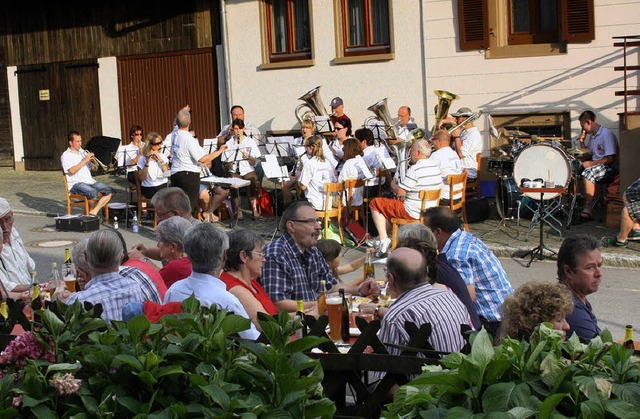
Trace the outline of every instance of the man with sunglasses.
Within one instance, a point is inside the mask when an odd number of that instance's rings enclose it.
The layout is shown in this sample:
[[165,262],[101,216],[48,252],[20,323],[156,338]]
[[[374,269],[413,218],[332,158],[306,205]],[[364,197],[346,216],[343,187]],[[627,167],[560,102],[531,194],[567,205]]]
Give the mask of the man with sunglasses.
[[316,301],[320,290],[320,281],[325,279],[328,292],[336,291],[340,288],[353,295],[368,295],[379,290],[377,282],[371,278],[359,285],[340,284],[331,272],[321,252],[316,246],[320,234],[321,226],[314,208],[308,201],[298,201],[291,204],[283,213],[280,223],[280,227],[283,233],[281,237],[269,243],[263,250],[266,259],[263,268],[261,280],[263,287],[273,301],[278,311],[296,312],[297,308],[296,302],[299,298],[304,301],[305,312],[318,316]]

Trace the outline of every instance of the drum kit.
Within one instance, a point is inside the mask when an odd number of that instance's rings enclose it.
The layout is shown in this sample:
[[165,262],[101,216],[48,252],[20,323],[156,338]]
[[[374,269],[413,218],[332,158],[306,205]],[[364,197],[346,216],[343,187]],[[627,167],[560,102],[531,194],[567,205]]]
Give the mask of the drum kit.
[[[510,143],[494,148],[488,163],[488,170],[497,176],[496,195],[496,207],[502,221],[520,219],[521,211],[527,210],[531,213],[536,213],[541,194],[521,192],[520,187],[537,188],[547,188],[560,187],[565,188],[567,194],[551,193],[543,195],[547,207],[545,221],[560,234],[570,225],[576,203],[577,191],[576,178],[580,170],[581,160],[589,151],[582,149],[565,149],[558,141],[540,141],[515,136],[510,138]],[[539,220],[534,217],[526,237]]]

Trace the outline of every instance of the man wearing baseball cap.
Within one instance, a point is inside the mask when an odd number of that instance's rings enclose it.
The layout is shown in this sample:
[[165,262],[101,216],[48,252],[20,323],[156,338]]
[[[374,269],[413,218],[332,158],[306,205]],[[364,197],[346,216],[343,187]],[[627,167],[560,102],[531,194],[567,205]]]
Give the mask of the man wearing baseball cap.
[[30,272],[35,270],[35,263],[27,252],[23,242],[14,226],[14,214],[7,200],[0,197],[0,226],[2,230],[2,241],[0,244],[0,273],[1,293],[3,297],[8,296],[15,299],[20,297],[17,293],[27,291],[31,282]]
[[338,118],[345,118],[351,122],[350,118],[344,113],[344,105],[342,97],[334,97],[330,104],[332,114],[330,118],[332,124],[335,124]]
[[[471,120],[462,127],[455,130],[450,134],[454,145],[455,150],[460,158],[462,163],[462,167],[468,171],[468,182],[476,179],[478,175],[477,170],[478,170],[476,156],[477,154],[482,152],[482,139],[478,129]],[[455,124],[460,124],[473,114],[470,108],[466,107],[462,107],[456,112],[450,115],[455,118]]]

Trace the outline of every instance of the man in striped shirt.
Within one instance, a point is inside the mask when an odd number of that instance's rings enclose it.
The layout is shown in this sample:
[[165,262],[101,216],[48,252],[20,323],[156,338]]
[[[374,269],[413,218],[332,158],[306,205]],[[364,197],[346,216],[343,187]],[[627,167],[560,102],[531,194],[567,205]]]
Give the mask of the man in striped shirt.
[[[410,339],[405,327],[405,322],[412,322],[418,327],[424,324],[431,324],[432,330],[428,342],[435,351],[446,352],[457,352],[464,346],[464,339],[461,333],[461,324],[470,324],[469,314],[466,308],[452,292],[435,288],[429,283],[427,261],[418,250],[402,247],[391,252],[387,261],[387,279],[390,296],[397,299],[390,307],[383,318],[379,335],[380,340],[384,343],[402,346],[406,346]],[[390,354],[399,354],[402,350],[388,345],[387,349]]]
[[[397,182],[393,180],[389,188],[402,200],[387,198],[376,198],[371,201],[370,207],[373,220],[379,235],[379,245],[376,257],[383,257],[388,251],[392,240],[388,237],[386,225],[390,218],[419,219],[421,207],[420,190],[440,189],[442,184],[441,171],[437,164],[429,159],[431,152],[430,144],[424,139],[413,142],[411,149],[411,160],[414,164],[409,167],[404,177]],[[427,202],[427,207],[435,206],[435,201]]]
[[432,231],[435,235],[440,253],[445,255],[450,264],[458,271],[467,285],[474,306],[482,324],[491,335],[497,336],[501,321],[501,307],[505,297],[513,293],[513,289],[507,276],[499,260],[491,250],[479,239],[459,228],[460,223],[455,213],[446,207],[436,207],[427,209],[424,214],[424,222]]

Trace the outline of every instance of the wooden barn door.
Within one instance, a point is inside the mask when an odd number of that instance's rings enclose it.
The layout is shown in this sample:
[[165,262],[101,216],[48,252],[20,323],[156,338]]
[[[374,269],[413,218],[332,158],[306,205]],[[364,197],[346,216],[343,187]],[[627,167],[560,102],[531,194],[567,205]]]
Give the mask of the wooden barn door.
[[72,129],[80,132],[85,142],[94,136],[101,135],[101,122],[98,83],[98,63],[94,60],[90,61],[58,63],[20,67],[18,73],[21,121],[23,135],[25,170],[60,170],[60,155],[67,149],[66,133]]
[[145,136],[153,130],[164,137],[172,130],[174,117],[183,106],[190,105],[192,112],[192,127],[199,139],[215,137],[219,131],[219,112],[215,58],[211,48],[160,54],[118,57],[118,73],[121,119],[121,125],[123,144],[129,142],[129,129],[133,124],[141,125]]

